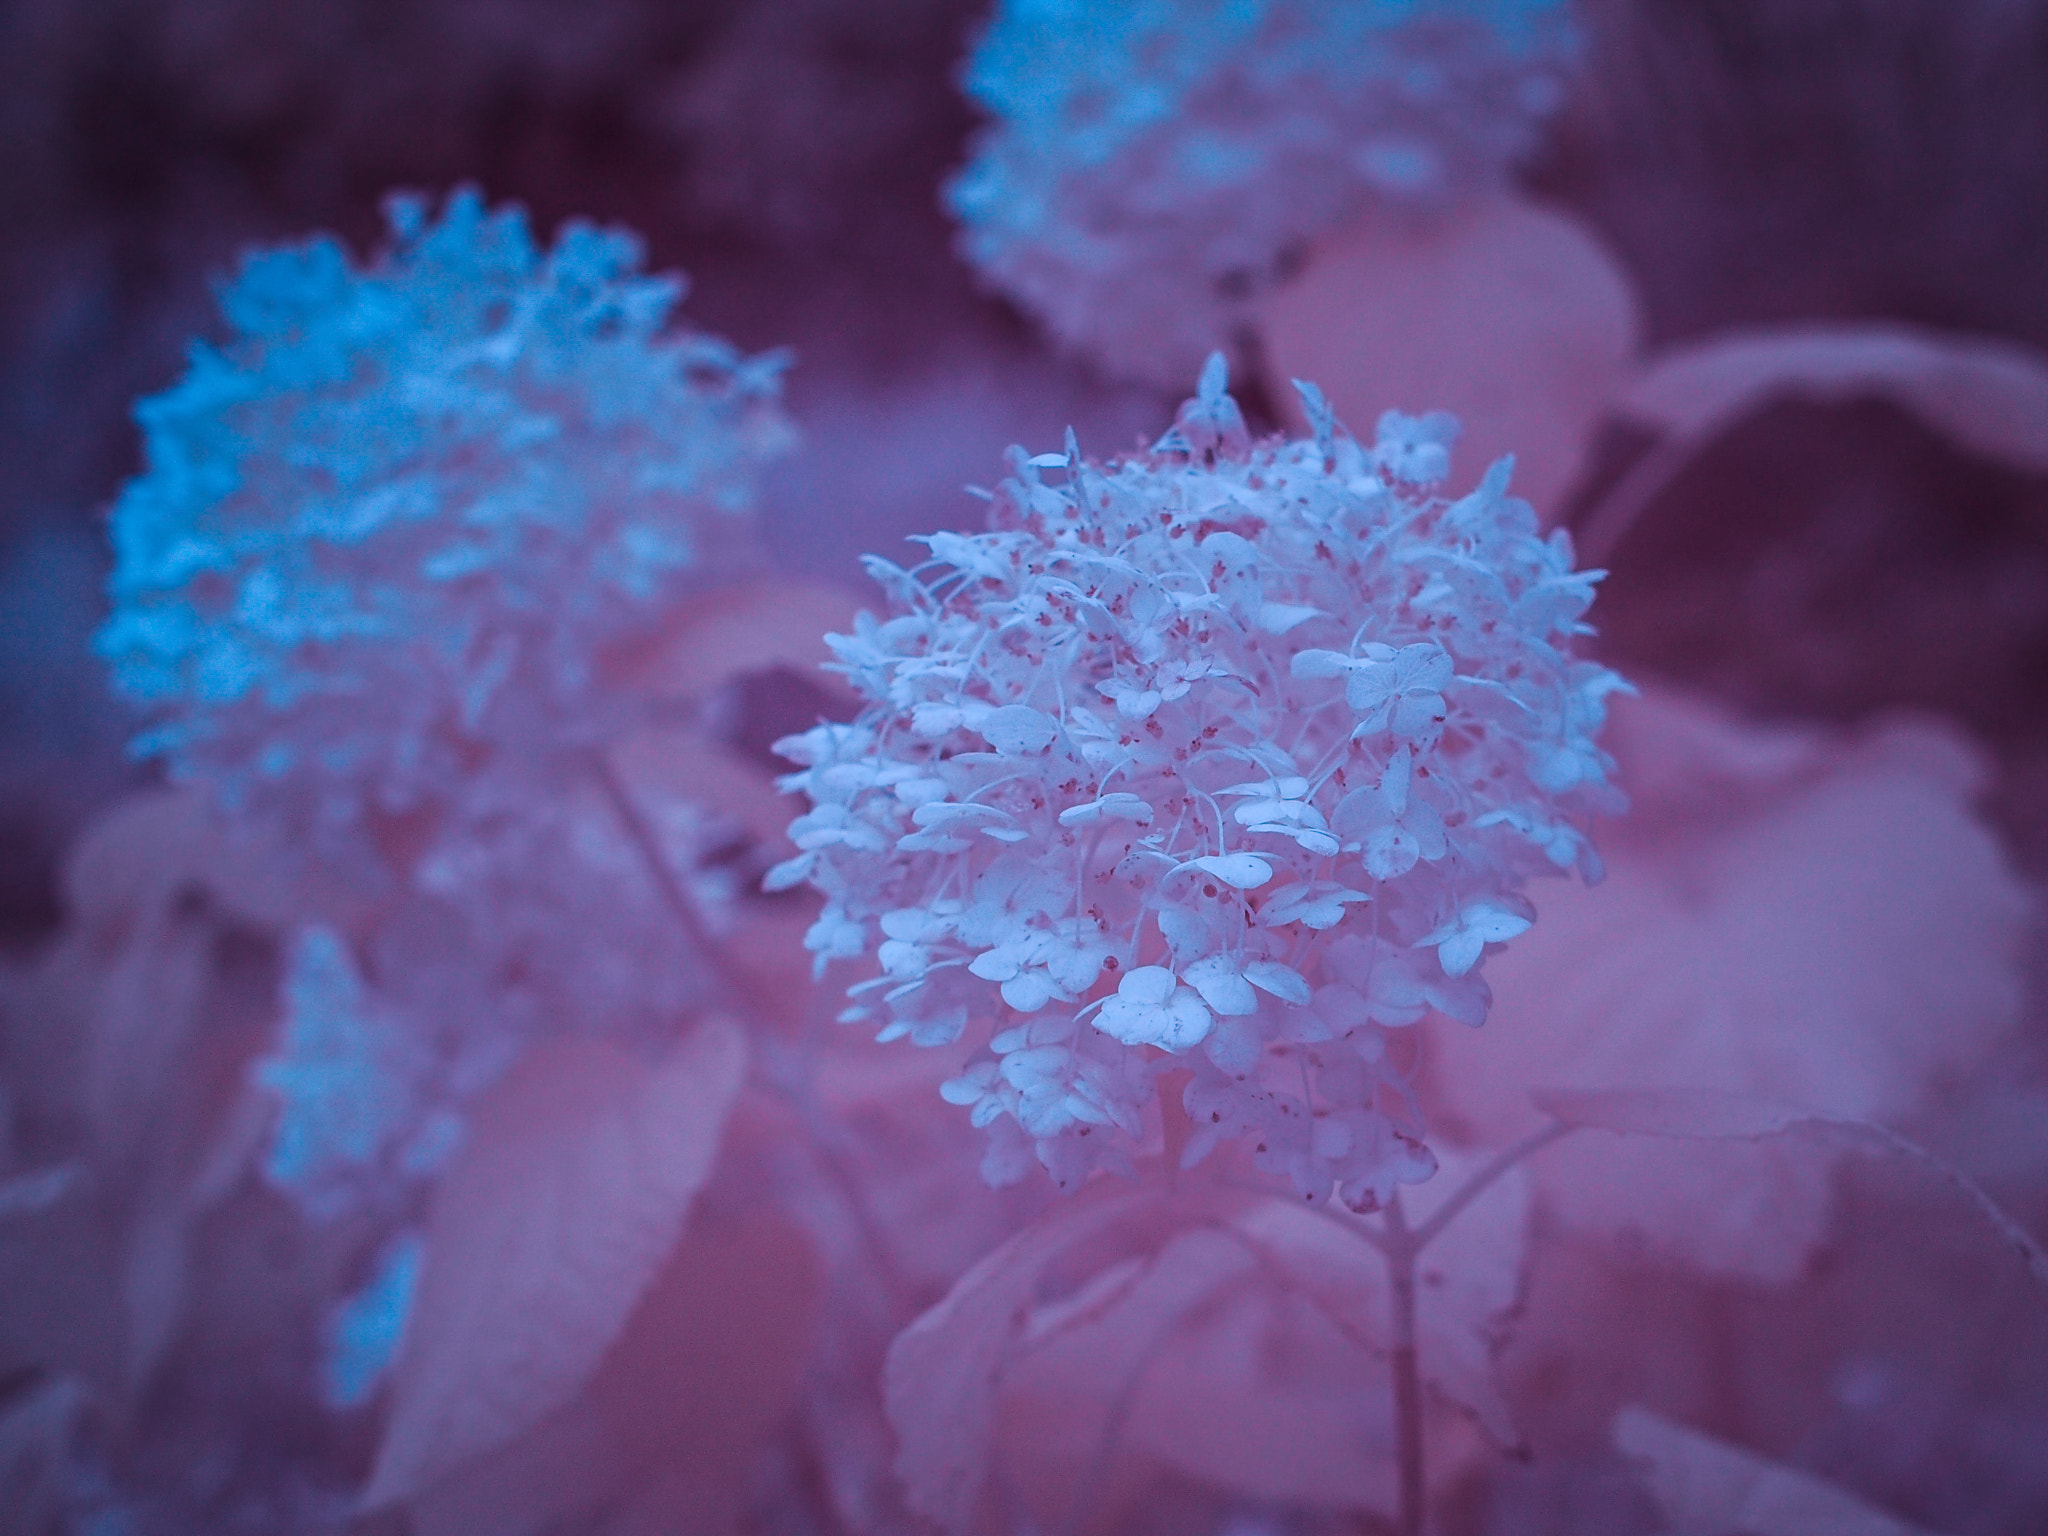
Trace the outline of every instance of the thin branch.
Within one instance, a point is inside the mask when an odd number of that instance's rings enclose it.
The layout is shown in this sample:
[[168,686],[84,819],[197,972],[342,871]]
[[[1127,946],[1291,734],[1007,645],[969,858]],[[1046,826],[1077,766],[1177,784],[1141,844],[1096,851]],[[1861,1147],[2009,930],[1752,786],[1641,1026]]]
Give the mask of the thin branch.
[[694,901],[683,887],[644,813],[606,755],[592,754],[593,775],[689,947],[711,981],[721,1003],[755,1020],[776,1016],[755,986],[735,977],[721,958],[720,946],[705,927]]
[[1693,435],[1676,433],[1659,440],[1643,452],[1621,477],[1575,524],[1572,539],[1581,565],[1603,567],[1630,529],[1694,458],[1708,439]]
[[1423,1536],[1426,1525],[1426,1463],[1422,1396],[1416,1336],[1415,1257],[1418,1245],[1407,1225],[1397,1189],[1386,1207],[1386,1252],[1390,1284],[1391,1365],[1395,1415],[1400,1527],[1403,1536]]
[[1453,1194],[1412,1232],[1413,1249],[1418,1253],[1446,1228],[1465,1208],[1514,1167],[1535,1152],[1579,1128],[1560,1121],[1552,1121],[1500,1152]]
[[[692,951],[701,962],[722,1002],[756,1021],[776,1016],[758,987],[734,975],[668,861],[642,811],[608,759],[599,753],[594,760],[594,775]],[[816,1164],[844,1202],[861,1242],[868,1248],[885,1282],[899,1297],[910,1294],[911,1288],[857,1179],[825,1131],[827,1120],[808,1097],[789,1082],[786,1074],[759,1073],[756,1079],[795,1109]]]

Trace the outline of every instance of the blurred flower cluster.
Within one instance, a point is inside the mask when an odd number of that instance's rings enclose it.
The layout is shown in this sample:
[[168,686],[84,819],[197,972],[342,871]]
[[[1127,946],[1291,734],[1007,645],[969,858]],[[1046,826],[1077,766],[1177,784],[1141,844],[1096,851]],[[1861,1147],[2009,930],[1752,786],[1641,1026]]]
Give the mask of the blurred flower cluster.
[[649,630],[691,575],[730,570],[742,544],[753,473],[789,439],[775,405],[778,358],[746,359],[715,338],[664,332],[680,283],[636,274],[640,251],[630,235],[571,224],[550,251],[537,251],[518,210],[488,212],[475,192],[458,193],[436,219],[416,198],[391,203],[392,247],[361,270],[332,239],[251,255],[219,298],[233,336],[223,348],[196,347],[186,380],[140,406],[149,466],[114,506],[114,613],[99,642],[121,692],[163,718],[136,750],[166,756],[177,779],[208,782],[229,806],[283,804],[294,832],[353,836],[364,812],[402,813],[472,777],[476,761],[546,773],[532,758],[585,751],[617,727],[593,681],[603,649]]
[[1539,124],[1560,104],[1575,37],[1562,0],[1377,0],[1351,5],[1289,0],[1109,3],[1093,0],[1005,0],[966,64],[965,89],[992,119],[947,191],[967,258],[1067,346],[1112,371],[1172,385],[1187,377],[1208,351],[1229,337],[1249,298],[1300,259],[1306,243],[1368,210],[1394,218],[1491,186],[1533,145]]
[[[777,403],[780,357],[745,358],[719,339],[670,326],[680,280],[642,275],[634,237],[571,223],[547,250],[535,246],[520,209],[489,210],[475,191],[457,192],[437,212],[415,197],[390,202],[391,245],[360,268],[331,238],[249,255],[219,296],[229,340],[195,347],[186,379],[140,406],[149,462],[112,509],[114,611],[99,639],[117,688],[155,721],[136,744],[308,873],[300,928],[287,950],[280,1046],[257,1076],[283,1107],[268,1172],[325,1212],[364,1198],[381,1205],[445,1158],[458,1133],[454,1110],[537,1037],[566,1029],[663,1035],[684,1006],[707,995],[710,958],[690,943],[698,898],[689,875],[731,833],[683,798],[643,808],[607,755],[655,722],[657,703],[621,681],[687,595],[729,583],[754,565],[748,516],[759,469],[793,440]],[[590,930],[583,915],[603,905],[613,918]]]

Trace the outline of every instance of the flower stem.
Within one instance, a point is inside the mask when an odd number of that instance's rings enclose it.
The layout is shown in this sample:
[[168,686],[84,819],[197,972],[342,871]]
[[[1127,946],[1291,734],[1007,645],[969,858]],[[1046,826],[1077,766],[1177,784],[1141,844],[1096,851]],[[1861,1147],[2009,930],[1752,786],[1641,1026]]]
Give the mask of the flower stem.
[[1399,1529],[1403,1536],[1423,1536],[1427,1526],[1424,1417],[1416,1327],[1416,1263],[1422,1252],[1460,1213],[1503,1176],[1535,1152],[1578,1128],[1553,1120],[1498,1153],[1445,1200],[1424,1222],[1409,1227],[1397,1189],[1386,1207],[1382,1228],[1370,1235],[1385,1257],[1389,1275],[1389,1325],[1399,1499]]
[[606,756],[594,753],[593,775],[694,958],[711,982],[719,1003],[755,1022],[774,1015],[758,988],[741,979],[724,960],[719,945],[705,927],[693,900],[686,892],[638,802]]
[[1417,1255],[1474,1200],[1501,1177],[1538,1150],[1578,1128],[1558,1121],[1551,1121],[1500,1152],[1450,1196],[1427,1220],[1413,1230],[1412,1240]]
[[[598,753],[594,763],[594,776],[647,871],[692,955],[702,963],[718,1002],[739,1012],[744,1021],[753,1025],[774,1016],[773,1005],[762,995],[762,989],[736,973],[705,926],[636,800],[608,758]],[[756,1078],[797,1112],[818,1167],[845,1205],[861,1242],[869,1249],[885,1284],[899,1299],[911,1291],[879,1221],[840,1149],[826,1131],[826,1119],[815,1104],[783,1074],[765,1073]]]
[[1389,1270],[1391,1355],[1399,1494],[1399,1528],[1403,1536],[1423,1536],[1426,1524],[1426,1469],[1422,1396],[1416,1341],[1415,1263],[1420,1244],[1407,1226],[1397,1190],[1385,1210],[1384,1251]]

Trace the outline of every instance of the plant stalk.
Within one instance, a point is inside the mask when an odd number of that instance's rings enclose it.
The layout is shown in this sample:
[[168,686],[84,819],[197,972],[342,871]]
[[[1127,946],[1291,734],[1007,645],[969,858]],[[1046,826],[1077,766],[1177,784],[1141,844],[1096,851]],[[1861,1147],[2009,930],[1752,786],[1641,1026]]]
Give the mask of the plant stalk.
[[1498,1153],[1446,1199],[1429,1217],[1411,1228],[1396,1189],[1386,1208],[1381,1228],[1368,1234],[1386,1259],[1389,1277],[1389,1324],[1399,1498],[1399,1529],[1403,1536],[1424,1536],[1427,1526],[1424,1414],[1417,1340],[1416,1265],[1423,1250],[1482,1193],[1528,1157],[1576,1128],[1553,1120]]
[[1423,1536],[1426,1526],[1426,1469],[1422,1396],[1416,1338],[1416,1261],[1420,1245],[1408,1228],[1397,1191],[1386,1208],[1384,1236],[1390,1283],[1390,1331],[1399,1496],[1399,1528],[1403,1536]]
[[726,1007],[753,1021],[773,1016],[771,1008],[755,986],[735,974],[722,955],[720,946],[705,926],[691,896],[685,890],[639,804],[610,761],[601,754],[594,754],[594,777],[632,846],[636,851],[663,904],[714,990],[715,1005]]

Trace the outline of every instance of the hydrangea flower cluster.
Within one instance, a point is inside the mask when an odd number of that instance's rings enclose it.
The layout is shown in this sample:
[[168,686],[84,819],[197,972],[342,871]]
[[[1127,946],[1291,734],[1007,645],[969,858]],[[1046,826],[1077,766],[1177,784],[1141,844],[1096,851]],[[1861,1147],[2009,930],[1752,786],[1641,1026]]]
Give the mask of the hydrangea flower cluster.
[[931,535],[929,560],[909,570],[871,559],[892,611],[830,641],[867,707],[851,724],[824,724],[780,744],[813,808],[790,827],[799,854],[770,872],[771,886],[810,881],[828,900],[807,941],[819,961],[864,961],[845,1019],[882,1018],[881,1036],[941,1047],[985,1030],[986,1052],[944,1091],[996,1132],[984,1171],[1000,1183],[1039,1160],[1065,1186],[1141,1141],[1159,1072],[1185,1068],[1190,1164],[1226,1138],[1250,1138],[1262,1167],[1291,1177],[1301,1194],[1371,1208],[1433,1169],[1395,1039],[1435,1010],[1476,1026],[1487,1013],[1483,952],[1529,927],[1528,878],[1572,869],[1598,876],[1585,818],[1621,806],[1597,735],[1619,676],[1574,654],[1598,572],[1574,571],[1568,534],[1539,535],[1532,509],[1507,493],[1511,461],[1496,463],[1469,496],[1441,498],[1454,420],[1387,413],[1369,449],[1340,428],[1317,390],[1302,385],[1313,437],[1252,443],[1215,355],[1173,429],[1148,453],[1108,464],[1014,448],[985,533]]
[[1250,295],[1298,259],[1304,243],[1384,199],[1415,206],[1500,180],[1559,102],[1574,40],[1562,0],[1128,0],[1003,0],[965,67],[965,90],[993,119],[947,193],[969,261],[1042,320],[1060,342],[1115,372],[1168,385],[1186,378],[1206,352],[1222,342]]
[[319,1217],[366,1205],[398,1209],[452,1143],[462,1105],[541,1034],[568,1029],[657,1037],[707,991],[708,959],[679,932],[677,903],[703,895],[697,868],[729,832],[709,811],[675,801],[634,805],[606,756],[654,707],[615,680],[694,586],[726,579],[754,559],[747,517],[759,469],[793,437],[778,405],[780,357],[745,358],[723,341],[669,325],[681,279],[641,274],[633,236],[572,223],[543,251],[516,207],[490,211],[476,192],[458,191],[434,216],[419,199],[392,200],[390,247],[360,267],[331,239],[252,254],[220,297],[232,335],[222,348],[197,347],[186,379],[140,407],[148,464],[114,507],[113,615],[99,639],[118,690],[156,715],[136,749],[200,785],[284,852],[317,856],[284,988],[278,1049],[256,1072],[280,1108],[267,1174]]
[[537,249],[518,208],[488,211],[475,191],[457,192],[434,219],[417,198],[390,202],[391,246],[362,268],[332,238],[251,254],[219,299],[232,335],[222,348],[196,347],[184,381],[139,406],[148,465],[113,507],[113,615],[98,641],[120,692],[158,716],[136,750],[165,758],[177,777],[211,783],[229,806],[266,805],[335,845],[356,834],[363,811],[403,812],[470,774],[481,755],[585,748],[610,723],[594,716],[590,679],[601,653],[657,620],[685,580],[740,553],[755,472],[790,436],[776,403],[780,358],[745,358],[717,338],[664,328],[683,287],[677,277],[641,275],[633,236],[570,223],[550,250]]

